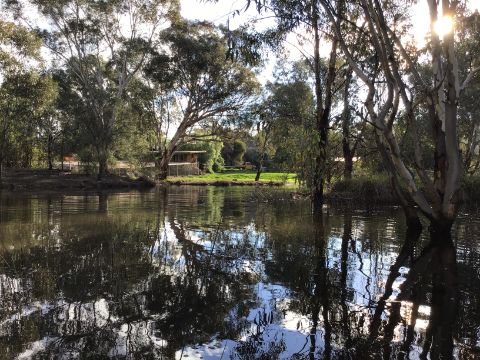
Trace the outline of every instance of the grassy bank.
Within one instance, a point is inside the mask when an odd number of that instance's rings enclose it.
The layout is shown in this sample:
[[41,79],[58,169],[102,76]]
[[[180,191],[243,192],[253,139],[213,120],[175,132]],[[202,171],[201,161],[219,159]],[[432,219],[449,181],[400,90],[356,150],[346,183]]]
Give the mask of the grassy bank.
[[[203,185],[211,184],[215,185],[217,184],[221,185],[222,184],[226,185],[231,184],[233,185],[238,184],[240,185],[255,184],[255,180],[256,172],[252,171],[231,171],[219,173],[207,174],[195,176],[168,177],[167,182],[174,184],[205,184]],[[265,172],[261,174],[259,183],[265,184],[269,183],[276,184],[295,184],[296,175],[292,173],[272,172]]]

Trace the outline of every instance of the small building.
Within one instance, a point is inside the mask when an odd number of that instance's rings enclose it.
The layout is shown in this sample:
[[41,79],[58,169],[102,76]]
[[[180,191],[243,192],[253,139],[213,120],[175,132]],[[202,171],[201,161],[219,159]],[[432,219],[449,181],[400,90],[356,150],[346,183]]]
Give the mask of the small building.
[[168,176],[178,176],[201,175],[201,170],[200,165],[198,159],[198,155],[202,154],[207,152],[203,150],[180,150],[174,152],[171,160],[169,163]]

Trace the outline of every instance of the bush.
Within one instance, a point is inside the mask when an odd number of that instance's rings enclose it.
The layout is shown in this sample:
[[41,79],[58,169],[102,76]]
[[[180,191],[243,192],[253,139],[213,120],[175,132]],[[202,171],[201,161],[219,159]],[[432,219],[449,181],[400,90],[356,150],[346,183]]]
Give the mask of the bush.
[[469,176],[464,178],[463,184],[464,196],[465,203],[469,205],[474,205],[480,203],[480,176]]
[[333,184],[327,196],[333,200],[342,200],[349,201],[354,200],[369,203],[379,203],[390,204],[397,203],[396,197],[391,188],[388,177],[384,175],[374,175],[370,176],[362,176],[347,180],[339,180]]

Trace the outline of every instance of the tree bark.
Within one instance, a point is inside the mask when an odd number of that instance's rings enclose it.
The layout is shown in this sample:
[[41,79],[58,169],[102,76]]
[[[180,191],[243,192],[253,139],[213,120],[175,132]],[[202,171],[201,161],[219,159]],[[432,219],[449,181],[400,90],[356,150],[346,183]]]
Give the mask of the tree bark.
[[455,322],[458,303],[458,299],[456,259],[456,252],[451,236],[452,221],[443,222],[437,222],[431,224],[430,231],[431,243],[433,247],[433,252],[429,268],[432,278],[431,311],[429,324],[426,330],[425,341],[423,346],[422,359],[430,352],[430,358],[435,359],[453,359],[453,351],[454,347],[453,338],[453,327]]
[[53,137],[50,133],[48,136],[47,143],[47,151],[48,169],[51,171],[53,169],[52,150]]
[[172,155],[173,151],[171,154],[167,148],[163,153],[159,162],[158,171],[158,180],[166,180],[168,175],[168,168]]
[[261,174],[262,170],[263,162],[263,154],[261,158],[259,161],[259,163],[257,167],[257,171],[255,179],[255,181],[259,181],[260,179]]
[[352,76],[352,71],[350,68],[347,72],[346,77],[344,88],[343,100],[344,106],[342,114],[342,148],[344,161],[343,178],[349,180],[347,179],[351,179],[353,170],[353,162],[354,152],[351,146],[350,139],[350,134],[351,116],[349,104],[349,89]]
[[[324,190],[327,156],[328,134],[333,91],[333,84],[335,79],[336,73],[337,45],[337,36],[333,37],[329,59],[327,75],[325,87],[325,100],[323,96],[321,78],[320,53],[320,39],[318,23],[319,19],[319,10],[316,1],[312,1],[312,24],[314,32],[314,62],[315,84],[316,108],[316,129],[319,137],[318,148],[318,154],[315,160],[315,171],[312,183],[312,204],[313,212],[318,212],[322,210],[324,199]],[[340,12],[343,5],[343,1],[338,1],[336,9]]]
[[99,167],[98,172],[98,179],[102,179],[106,177],[109,173],[108,162],[108,151],[107,146],[103,145],[101,145],[97,147],[98,162]]

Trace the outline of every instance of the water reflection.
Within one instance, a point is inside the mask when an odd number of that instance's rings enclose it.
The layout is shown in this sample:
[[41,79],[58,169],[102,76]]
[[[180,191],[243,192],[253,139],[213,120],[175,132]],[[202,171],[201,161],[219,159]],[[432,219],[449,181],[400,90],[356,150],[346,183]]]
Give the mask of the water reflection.
[[294,202],[281,190],[173,187],[145,193],[101,194],[66,196],[37,195],[17,196],[3,194],[0,198],[0,316],[0,358],[75,358],[80,357],[144,359],[200,359],[423,359],[473,359],[479,355],[480,341],[479,293],[480,245],[475,235],[479,224],[476,216],[461,215],[453,239],[429,243],[427,235],[404,230],[401,212],[391,208],[363,210],[330,207],[322,216],[311,217],[308,202]]

